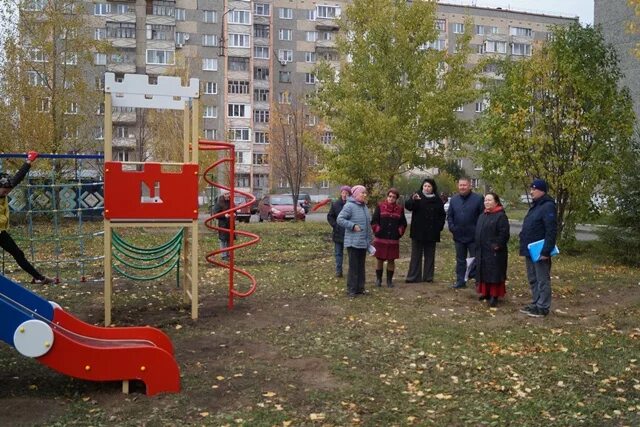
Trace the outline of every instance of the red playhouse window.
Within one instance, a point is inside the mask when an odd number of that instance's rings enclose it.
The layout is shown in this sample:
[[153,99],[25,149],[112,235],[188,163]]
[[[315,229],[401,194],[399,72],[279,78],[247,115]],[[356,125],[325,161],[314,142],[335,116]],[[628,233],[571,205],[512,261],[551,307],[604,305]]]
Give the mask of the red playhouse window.
[[104,213],[106,219],[113,220],[190,220],[198,218],[198,164],[163,164],[159,163],[127,164],[120,162],[105,162],[104,197],[105,208]]

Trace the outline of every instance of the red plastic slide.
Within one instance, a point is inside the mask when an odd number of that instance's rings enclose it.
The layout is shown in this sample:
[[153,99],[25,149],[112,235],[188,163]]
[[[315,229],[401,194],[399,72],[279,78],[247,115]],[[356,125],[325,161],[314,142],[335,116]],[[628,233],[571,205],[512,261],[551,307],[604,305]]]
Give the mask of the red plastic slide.
[[179,368],[173,356],[173,347],[168,337],[160,330],[148,327],[105,328],[93,326],[83,322],[60,309],[56,307],[52,324],[54,336],[54,341],[49,352],[36,359],[43,364],[61,373],[81,379],[97,381],[140,380],[145,383],[147,395],[153,395],[163,392],[180,392]]

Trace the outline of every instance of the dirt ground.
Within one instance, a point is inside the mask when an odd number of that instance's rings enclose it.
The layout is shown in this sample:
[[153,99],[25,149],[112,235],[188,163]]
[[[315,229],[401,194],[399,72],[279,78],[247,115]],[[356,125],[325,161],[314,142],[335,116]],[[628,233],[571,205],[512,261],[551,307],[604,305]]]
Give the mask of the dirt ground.
[[[22,426],[59,424],[66,425],[65,418],[79,403],[92,405],[100,424],[127,425],[147,425],[147,417],[156,421],[148,425],[199,424],[204,415],[223,409],[228,412],[254,404],[250,393],[242,392],[259,384],[263,391],[290,396],[287,404],[294,405],[297,394],[301,400],[304,393],[314,390],[332,390],[342,387],[341,380],[332,375],[326,358],[305,356],[291,357],[263,331],[303,324],[311,328],[315,324],[327,324],[348,315],[349,305],[340,291],[328,298],[317,295],[279,297],[275,294],[265,295],[257,294],[236,302],[235,310],[228,310],[224,290],[219,289],[209,294],[204,292],[198,321],[191,320],[188,307],[177,302],[163,307],[151,304],[127,311],[114,307],[113,318],[118,324],[135,325],[149,324],[161,328],[171,336],[183,378],[183,391],[178,395],[165,394],[155,397],[146,397],[142,384],[134,384],[130,395],[120,394],[121,383],[96,383],[71,379],[53,372],[33,361],[24,358],[6,346],[0,352],[2,390],[0,394],[0,425]],[[529,301],[526,292],[512,292],[496,310],[489,311],[484,304],[478,302],[472,289],[457,291],[448,289],[449,283],[405,284],[400,277],[394,290],[370,288],[371,294],[362,298],[376,298],[381,291],[390,296],[399,304],[420,299],[425,313],[461,318],[487,311],[487,324],[501,327],[521,323],[524,316],[517,310]],[[601,316],[613,307],[617,309],[640,305],[640,286],[630,286],[612,291],[602,283],[594,292],[582,293],[561,287],[555,296],[553,314],[544,320],[551,328],[569,323],[587,325],[598,322]],[[91,323],[99,323],[103,310],[99,292],[95,292],[91,302],[72,314]],[[158,424],[158,418],[150,415],[172,407],[185,409],[180,421],[167,419]],[[74,421],[81,425],[93,425],[90,409],[84,421]],[[341,279],[329,278],[338,290],[343,284]],[[204,377],[212,379],[205,387],[197,381]],[[285,377],[271,377],[273,372],[285,372]],[[260,366],[277,366],[277,370],[261,369]],[[638,325],[628,324],[629,331]],[[221,375],[227,378],[216,382]],[[234,382],[227,381],[232,374]]]

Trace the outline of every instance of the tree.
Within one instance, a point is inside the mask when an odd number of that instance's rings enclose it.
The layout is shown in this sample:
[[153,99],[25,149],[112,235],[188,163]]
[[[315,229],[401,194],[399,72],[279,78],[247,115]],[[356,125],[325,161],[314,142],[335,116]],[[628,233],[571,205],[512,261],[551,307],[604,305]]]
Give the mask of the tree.
[[573,239],[577,222],[585,218],[588,213],[592,195],[617,176],[616,172],[622,160],[628,158],[629,143],[634,119],[630,96],[627,90],[617,88],[621,75],[615,50],[605,43],[600,31],[591,27],[582,27],[576,23],[566,27],[553,27],[551,40],[534,51],[530,59],[520,61],[507,59],[499,64],[503,78],[492,87],[489,93],[489,106],[478,121],[476,159],[483,168],[483,176],[497,187],[520,183],[524,190],[535,176],[548,180],[551,192],[556,198],[560,238]]
[[77,0],[43,2],[31,1],[19,3],[19,11],[12,2],[5,1],[1,3],[3,26],[2,47],[4,55],[0,64],[0,95],[3,99],[3,118],[0,122],[0,136],[3,142],[3,149],[23,151],[29,148],[52,152],[78,151],[97,151],[100,147],[95,145],[96,114],[102,98],[96,94],[92,73],[94,57],[97,52],[108,52],[107,42],[96,41],[83,17],[84,2]]
[[289,103],[275,103],[271,110],[269,139],[270,137],[270,161],[274,179],[282,178],[289,184],[293,198],[294,213],[298,207],[298,197],[301,185],[311,179],[314,171],[316,157],[312,148],[317,145],[319,134],[319,128],[315,123],[316,118],[307,104],[303,91],[297,90],[284,97]]
[[464,134],[467,125],[456,117],[455,108],[474,99],[474,70],[467,65],[471,24],[467,23],[467,33],[458,38],[457,54],[451,54],[434,43],[439,36],[435,24],[435,2],[407,2],[403,0],[355,0],[346,10],[341,19],[342,34],[337,41],[337,49],[345,60],[341,63],[339,72],[325,62],[316,69],[320,84],[313,103],[334,135],[333,145],[322,152],[326,175],[337,181],[363,184],[371,190],[374,184],[393,185],[395,177],[415,167],[437,166],[438,152],[424,149],[428,141],[440,141],[447,137],[456,138]]

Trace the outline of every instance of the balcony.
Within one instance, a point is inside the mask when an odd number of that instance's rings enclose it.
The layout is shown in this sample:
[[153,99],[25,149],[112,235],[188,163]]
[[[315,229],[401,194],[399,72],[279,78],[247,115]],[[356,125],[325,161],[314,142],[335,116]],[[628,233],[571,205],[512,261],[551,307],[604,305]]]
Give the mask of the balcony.
[[315,26],[317,30],[324,31],[335,31],[339,30],[339,26],[337,20],[333,19],[327,19],[318,18],[316,21]]
[[136,145],[136,140],[135,136],[129,135],[129,137],[114,137],[112,140],[112,145],[113,147],[122,148],[135,148],[137,144]]

